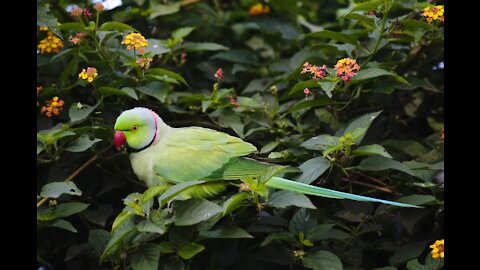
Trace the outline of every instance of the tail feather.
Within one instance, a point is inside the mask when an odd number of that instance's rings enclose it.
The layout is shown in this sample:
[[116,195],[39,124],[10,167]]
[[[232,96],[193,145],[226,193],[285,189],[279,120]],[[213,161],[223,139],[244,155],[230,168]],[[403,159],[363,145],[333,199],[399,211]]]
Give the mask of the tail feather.
[[419,206],[390,201],[379,199],[358,195],[328,189],[310,185],[286,179],[278,177],[273,177],[265,184],[269,187],[297,192],[305,194],[338,199],[348,199],[360,201],[378,202],[382,203],[402,207],[421,208],[423,207]]

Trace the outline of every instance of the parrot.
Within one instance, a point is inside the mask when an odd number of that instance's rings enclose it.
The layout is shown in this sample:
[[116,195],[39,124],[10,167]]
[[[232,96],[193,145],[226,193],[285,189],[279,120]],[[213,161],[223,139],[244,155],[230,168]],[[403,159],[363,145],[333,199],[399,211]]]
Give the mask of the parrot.
[[[199,180],[204,181],[202,184],[190,187],[185,192],[184,196],[206,198],[211,197],[224,192],[230,181],[246,179],[246,177],[259,178],[269,166],[279,166],[246,157],[258,150],[254,145],[239,138],[220,131],[202,127],[194,126],[174,128],[165,123],[159,115],[150,109],[142,107],[136,107],[125,111],[118,116],[114,125],[114,144],[118,151],[124,150],[128,153],[131,166],[137,177],[149,187],[160,186],[169,187],[183,182]],[[338,199],[347,199],[359,201],[375,202],[402,207],[420,208],[420,206],[352,194],[302,183],[273,175],[265,184],[269,188],[292,191],[310,195]]]

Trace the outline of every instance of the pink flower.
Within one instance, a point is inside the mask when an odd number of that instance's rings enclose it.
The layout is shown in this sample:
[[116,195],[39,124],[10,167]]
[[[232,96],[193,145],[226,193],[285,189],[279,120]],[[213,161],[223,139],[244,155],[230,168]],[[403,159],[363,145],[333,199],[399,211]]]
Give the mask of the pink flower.
[[85,16],[91,17],[93,14],[89,12],[90,11],[86,8],[84,8],[83,12]]
[[221,80],[223,77],[223,72],[222,68],[220,68],[215,72],[214,77],[218,79],[216,80]]

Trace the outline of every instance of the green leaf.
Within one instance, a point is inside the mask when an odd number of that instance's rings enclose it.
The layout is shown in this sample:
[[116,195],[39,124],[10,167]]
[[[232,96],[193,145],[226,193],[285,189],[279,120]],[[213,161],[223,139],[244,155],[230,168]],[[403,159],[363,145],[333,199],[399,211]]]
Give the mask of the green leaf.
[[335,88],[338,82],[338,80],[332,81],[324,81],[322,80],[317,83],[321,86],[321,88],[329,98],[332,98],[332,92]]
[[188,260],[192,258],[196,255],[201,252],[205,249],[205,246],[192,242],[190,243],[188,243],[179,248],[177,254],[182,258],[186,260]]
[[261,148],[260,153],[261,154],[267,153],[270,152],[276,148],[280,143],[279,141],[272,141],[268,143]]
[[145,204],[156,196],[164,191],[169,187],[165,185],[166,186],[154,186],[147,189],[142,195],[142,203]]
[[289,206],[294,206],[312,209],[317,209],[312,203],[308,197],[301,193],[284,190],[282,190],[274,193],[269,197],[268,204],[273,207],[280,208],[285,208]]
[[157,245],[152,243],[148,243],[133,254],[132,259],[131,257],[132,263],[131,265],[134,270],[157,270],[159,265],[160,251],[160,247]]
[[134,213],[127,211],[122,211],[115,219],[112,225],[112,232],[116,230],[118,226],[120,226],[123,222],[127,221],[130,217],[130,216],[134,215]]
[[126,218],[124,222],[123,222],[117,227],[115,231],[112,232],[112,236],[100,257],[100,262],[102,262],[107,258],[114,254],[122,244],[122,240],[132,233],[136,232],[136,228],[134,225],[134,217],[135,216],[131,215]]
[[356,38],[350,35],[345,34],[340,32],[336,32],[328,30],[323,30],[321,31],[315,32],[305,35],[305,38],[325,38],[333,40],[340,41],[345,43],[349,43],[355,45],[358,43]]
[[241,118],[238,114],[231,110],[226,110],[222,109],[224,110],[218,110],[215,112],[220,113],[218,120],[219,125],[232,128],[237,134],[240,138],[244,138],[245,137],[244,132],[244,126],[242,122]]
[[165,47],[166,45],[164,42],[164,41],[156,39],[147,39],[149,46],[144,48],[145,55],[150,53],[154,55],[161,55],[171,51],[169,48]]
[[83,134],[78,138],[72,142],[71,142],[64,148],[66,151],[75,152],[81,152],[85,151],[91,147],[96,143],[102,141],[102,139],[96,138],[95,138],[91,140],[88,135]]
[[373,1],[369,1],[361,3],[356,5],[345,13],[345,14],[342,15],[342,17],[346,16],[346,15],[356,11],[362,11],[377,10],[379,5],[383,2],[382,1],[376,0],[371,0]]
[[389,169],[392,169],[404,172],[413,176],[415,176],[415,173],[404,164],[398,161],[392,159],[379,156],[374,156],[363,159],[362,161],[361,161],[357,168],[361,170],[370,171],[381,171]]
[[396,74],[379,68],[369,68],[367,69],[362,69],[358,71],[354,77],[353,76],[350,83],[368,79],[375,78],[381,76],[396,76]]
[[358,156],[379,155],[388,158],[392,158],[392,157],[381,145],[375,144],[371,144],[373,145],[367,145],[361,146],[356,149],[352,151],[352,157],[357,156]]
[[149,17],[151,19],[155,19],[156,17],[176,13],[180,10],[181,2],[179,2],[173,3],[169,5],[157,4],[152,4],[155,2],[150,2],[151,8],[151,13]]
[[54,198],[58,198],[60,195],[65,194],[80,196],[82,195],[82,193],[75,184],[75,183],[70,181],[68,182],[55,182],[44,185],[41,190],[40,195],[40,196],[45,197]]
[[171,253],[175,253],[175,248],[174,244],[170,242],[165,241],[158,244],[161,253],[167,254]]
[[300,101],[290,108],[287,112],[287,114],[303,109],[307,108],[311,108],[329,105],[336,104],[336,101],[333,100],[327,97],[320,97],[313,100]]
[[97,256],[100,257],[102,253],[106,247],[111,237],[109,232],[103,229],[93,229],[89,231],[88,238],[88,242],[93,248]]
[[161,76],[165,75],[178,81],[184,84],[184,85],[188,86],[188,84],[184,78],[179,74],[165,69],[156,68],[152,68],[147,70],[147,74],[152,74]]
[[76,22],[68,22],[66,23],[62,23],[59,27],[60,30],[71,30],[79,32],[81,32],[85,31],[85,28],[82,23]]
[[204,199],[199,199],[195,198],[184,201],[178,201],[175,211],[175,225],[180,226],[187,226],[199,223],[199,222],[210,219],[212,217],[222,212],[222,208],[216,204]]
[[148,83],[147,85],[143,86],[136,87],[135,89],[140,92],[153,97],[163,103],[167,97],[168,91],[170,88],[170,86],[162,82],[156,81],[154,82]]
[[56,17],[50,13],[49,9],[46,6],[42,5],[37,5],[37,25],[39,26],[48,27],[50,31],[51,31],[57,36],[62,39],[61,33],[58,26],[58,21]]
[[[359,129],[363,129],[368,130],[368,129],[373,121],[374,120],[375,120],[382,111],[377,111],[379,112],[369,113],[361,116],[355,119],[349,123],[345,130],[343,134],[346,134],[355,130]],[[366,133],[366,132],[362,134],[364,135],[359,136],[355,141],[357,145],[362,141]]]
[[96,105],[92,106],[84,104],[83,103],[80,107],[78,103],[72,103],[72,104],[69,109],[69,116],[70,120],[72,123],[76,123],[81,121],[87,118],[99,105],[101,101],[99,101]]
[[70,216],[77,213],[84,211],[89,205],[89,204],[77,202],[66,202],[56,206],[55,208],[48,207],[37,209],[37,220],[46,221]]
[[308,255],[304,257],[303,264],[305,267],[316,270],[343,270],[342,264],[339,258],[334,254],[328,251],[321,250],[312,254],[308,254]]
[[295,84],[290,91],[288,95],[291,95],[297,92],[303,91],[305,88],[309,88],[320,87],[318,81],[313,80],[309,80],[307,81],[301,81]]
[[307,149],[314,150],[324,150],[331,147],[335,146],[340,145],[340,142],[338,137],[333,136],[326,134],[322,134],[322,135],[310,138],[310,139],[304,142],[299,146],[301,146]]
[[138,100],[138,97],[134,89],[129,87],[124,87],[121,89],[116,88],[112,87],[99,87],[98,89],[100,93],[101,93],[106,96],[115,95],[125,96],[129,96],[136,100]]
[[373,26],[374,22],[374,20],[372,16],[363,15],[359,13],[349,13],[345,15],[342,17],[346,19],[357,20],[366,23]]
[[224,203],[222,207],[223,207],[223,216],[230,214],[230,213],[239,208],[246,205],[242,202],[251,198],[251,195],[245,192],[241,192],[234,195],[227,199]]
[[135,31],[135,29],[128,25],[120,22],[110,21],[111,22],[106,22],[101,25],[100,30],[105,31],[114,30],[122,32],[122,31],[126,30],[133,31],[131,32]]
[[389,258],[389,262],[390,264],[395,266],[412,259],[416,258],[421,255],[425,248],[427,241],[419,241],[417,242],[411,242],[406,244],[402,246]]
[[405,196],[398,199],[395,201],[399,202],[416,205],[420,205],[427,204],[435,202],[437,202],[437,200],[434,196],[430,195],[417,194],[413,194],[411,195]]
[[52,227],[54,227],[62,229],[75,233],[77,232],[76,228],[69,222],[65,220],[61,219],[57,219],[50,223],[45,226]]
[[164,265],[163,270],[185,270],[185,265],[181,259],[177,257],[169,257],[166,261]]
[[166,190],[159,198],[160,206],[162,206],[167,202],[171,200],[176,196],[188,188],[192,187],[193,186],[205,183],[205,181],[187,181],[175,185]]
[[321,157],[316,157],[308,160],[298,167],[302,170],[302,174],[296,178],[296,181],[301,182],[307,184],[309,184],[316,180],[321,175],[329,168],[330,168],[330,162],[326,159],[324,157],[320,156]]
[[221,44],[210,42],[185,42],[184,44],[184,48],[186,52],[205,51],[214,51],[225,50],[229,50],[229,47],[227,47]]
[[199,233],[199,236],[207,238],[215,239],[236,238],[252,238],[254,237],[240,227],[233,226],[235,227],[228,226],[230,227],[223,227],[218,229],[207,231],[203,231]]
[[196,29],[195,27],[182,27],[177,29],[172,32],[172,36],[173,38],[178,40],[183,38],[189,35],[192,31]]
[[[147,232],[159,234],[161,235],[165,233],[166,231],[166,229],[163,223],[156,222],[158,223],[156,224],[154,223],[149,220],[141,220],[137,225],[137,227],[138,231],[143,232]],[[158,216],[158,219],[161,219],[161,216]]]
[[279,240],[284,241],[290,242],[291,243],[295,243],[296,241],[295,237],[289,232],[280,232],[276,233],[272,233],[267,236],[261,244],[260,247],[263,247],[267,245],[273,241]]
[[436,270],[443,269],[443,259],[434,259],[429,255],[428,254],[425,260],[425,266],[418,262],[418,258],[407,262],[406,266],[408,270]]
[[258,59],[256,55],[250,51],[246,50],[230,50],[232,51],[218,53],[211,57],[211,59],[219,59],[235,63],[240,63],[254,65],[258,65]]

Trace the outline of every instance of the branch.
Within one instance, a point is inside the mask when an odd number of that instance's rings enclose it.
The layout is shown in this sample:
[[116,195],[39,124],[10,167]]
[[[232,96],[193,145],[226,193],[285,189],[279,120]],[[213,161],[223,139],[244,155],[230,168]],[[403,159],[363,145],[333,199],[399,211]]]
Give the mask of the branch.
[[368,187],[385,192],[393,194],[395,194],[395,192],[390,189],[385,187],[381,187],[370,184],[364,183],[359,181],[353,180],[347,178],[343,178],[340,180],[347,182],[348,182],[359,185]]

